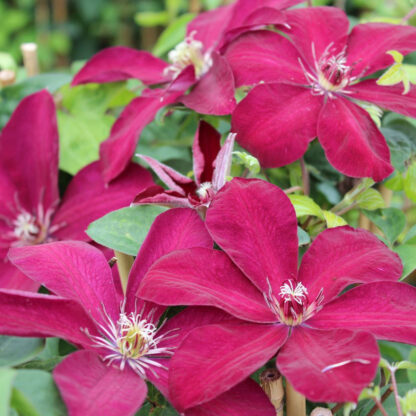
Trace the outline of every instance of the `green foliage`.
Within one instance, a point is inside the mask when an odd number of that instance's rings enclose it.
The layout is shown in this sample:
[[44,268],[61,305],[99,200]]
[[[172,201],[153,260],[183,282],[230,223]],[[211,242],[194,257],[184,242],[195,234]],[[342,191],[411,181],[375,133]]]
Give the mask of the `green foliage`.
[[9,416],[9,406],[11,398],[12,392],[13,382],[16,375],[16,371],[10,368],[2,367],[0,370],[0,416]]
[[390,244],[393,244],[397,239],[404,229],[406,224],[406,218],[404,214],[400,209],[396,208],[385,208],[380,210],[372,211],[364,211],[365,215],[381,230]]
[[95,241],[105,246],[130,255],[136,256],[154,220],[160,213],[164,212],[167,208],[156,206],[137,206],[124,208],[111,212],[103,217],[91,223],[87,230],[87,234]]
[[32,338],[10,337],[0,335],[0,366],[15,366],[31,360],[39,354],[43,349],[45,345],[45,340],[37,338]]

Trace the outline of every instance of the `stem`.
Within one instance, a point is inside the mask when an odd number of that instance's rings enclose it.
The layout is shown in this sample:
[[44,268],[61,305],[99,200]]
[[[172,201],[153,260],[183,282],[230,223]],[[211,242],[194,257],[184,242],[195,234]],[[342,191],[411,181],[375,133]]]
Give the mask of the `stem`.
[[201,9],[201,5],[199,0],[190,0],[189,3],[189,12],[192,13],[199,13],[199,12]]
[[400,398],[398,392],[397,385],[395,377],[395,369],[390,368],[391,372],[392,386],[395,398],[396,407],[397,407],[398,416],[403,416],[403,415],[400,403]]
[[[389,396],[392,392],[392,391],[390,387],[382,396],[380,402],[383,403]],[[375,404],[372,409],[370,411],[367,416],[372,416],[377,412],[378,408],[377,404],[376,406]]]
[[124,294],[126,291],[129,273],[134,261],[134,259],[132,256],[122,253],[118,251],[114,250],[115,255],[117,259],[117,265],[120,277],[120,279]]
[[268,396],[276,411],[276,416],[283,416],[283,407],[284,391],[283,387],[282,378],[279,372],[275,369],[265,369],[260,375],[260,383],[262,388],[266,394]]
[[307,0],[307,5],[308,7],[312,7],[312,0]]
[[286,416],[306,416],[306,401],[305,397],[296,391],[286,378]]
[[338,404],[334,406],[331,410],[332,414],[336,415],[335,414],[335,413],[342,409],[344,405],[344,403],[338,403]]
[[415,7],[411,9],[411,10],[408,14],[403,17],[403,18],[400,22],[400,24],[406,24],[411,17],[416,14],[416,5]]
[[310,184],[309,175],[303,156],[300,160],[301,169],[302,177],[303,189],[304,195],[309,195],[310,191]]
[[376,405],[376,409],[377,407],[380,412],[381,412],[383,416],[388,416],[388,415],[382,404],[378,399],[374,397],[373,399]]
[[353,203],[349,206],[346,207],[335,213],[336,215],[340,216],[344,214],[355,207],[358,204],[355,202]]
[[301,191],[303,189],[299,186],[294,186],[289,188],[288,188],[283,191],[287,194],[289,194],[297,191]]

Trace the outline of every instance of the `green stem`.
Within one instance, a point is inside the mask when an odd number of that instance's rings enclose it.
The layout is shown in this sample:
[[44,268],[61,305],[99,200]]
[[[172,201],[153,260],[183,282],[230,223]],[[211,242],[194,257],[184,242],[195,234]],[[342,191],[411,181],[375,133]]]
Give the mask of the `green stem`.
[[391,369],[391,372],[392,386],[394,394],[396,406],[397,408],[398,416],[403,416],[403,415],[400,403],[400,397],[399,397],[397,385],[395,377],[395,369]]

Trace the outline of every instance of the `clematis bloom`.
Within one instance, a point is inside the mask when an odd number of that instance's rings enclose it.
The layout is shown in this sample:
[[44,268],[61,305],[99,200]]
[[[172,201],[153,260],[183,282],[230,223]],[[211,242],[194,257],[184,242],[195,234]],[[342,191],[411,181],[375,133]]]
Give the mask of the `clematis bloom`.
[[73,81],[72,86],[94,82],[100,83],[118,81],[134,78],[141,80],[146,85],[163,85],[161,89],[146,89],[126,107],[112,129],[109,138],[101,145],[100,152],[104,178],[109,181],[121,173],[132,156],[143,128],[152,121],[158,111],[167,105],[179,102],[198,113],[220,115],[231,114],[236,104],[234,93],[234,80],[232,72],[226,60],[220,53],[222,48],[237,35],[247,30],[267,24],[285,24],[286,18],[282,10],[301,2],[300,0],[238,0],[234,4],[201,14],[189,23],[184,41],[179,44],[169,54],[170,64],[144,51],[139,51],[124,47],[112,47],[99,52],[77,73]]
[[[259,180],[233,179],[218,192],[207,211],[206,226],[214,240],[225,251],[197,248],[173,252],[157,261],[143,279],[138,292],[138,296],[162,305],[202,305],[220,308],[244,323],[220,323],[191,330],[172,359],[169,383],[171,396],[177,408],[184,409],[204,402],[220,392],[226,391],[263,365],[277,353],[276,363],[279,370],[297,390],[311,400],[333,402],[357,401],[360,391],[375,377],[379,356],[376,338],[416,344],[416,320],[411,312],[416,302],[416,288],[397,281],[402,271],[401,260],[370,232],[345,226],[326,230],[315,239],[303,257],[298,271],[297,221],[294,209],[284,192],[272,184]],[[192,374],[194,388],[184,387],[183,383]],[[347,286],[358,283],[356,287],[337,297]]]
[[134,204],[155,204],[173,207],[187,207],[197,209],[200,213],[204,214],[214,195],[225,184],[230,171],[235,134],[229,135],[221,149],[220,143],[221,135],[210,125],[204,121],[200,121],[193,145],[193,166],[195,181],[150,157],[142,155],[138,155],[157,173],[159,177],[170,189],[166,190],[160,186],[154,185],[141,191],[134,200]]
[[291,29],[284,29],[291,40],[273,32],[264,30],[245,34],[229,46],[225,55],[233,70],[237,86],[263,83],[254,87],[235,109],[232,118],[232,131],[236,132],[240,144],[258,158],[264,167],[277,167],[291,163],[304,155],[310,141],[317,136],[329,161],[340,172],[353,177],[371,177],[378,182],[392,173],[389,149],[383,136],[364,107],[374,105],[409,116],[416,117],[416,87],[412,87],[404,96],[402,86],[382,86],[377,84],[376,79],[363,79],[377,71],[393,64],[395,59],[388,53],[394,49],[404,55],[416,50],[416,27],[379,23],[357,24],[348,35],[349,21],[344,12],[337,8],[325,7],[314,7],[305,9],[289,10],[286,15]]
[[[172,250],[193,247],[212,247],[212,241],[198,215],[191,209],[177,209],[168,211],[157,217],[137,257],[130,273],[125,296],[121,297],[116,288],[111,271],[103,254],[97,248],[82,242],[58,242],[10,249],[10,258],[20,270],[52,291],[55,295],[47,295],[4,289],[0,290],[0,333],[27,336],[58,336],[78,346],[80,350],[67,356],[54,370],[53,375],[71,416],[90,416],[97,414],[123,416],[134,414],[146,398],[147,388],[144,380],[150,381],[168,398],[167,381],[170,359],[176,348],[189,330],[204,324],[233,320],[231,316],[214,308],[190,308],[180,313],[160,326],[158,322],[165,308],[135,298],[138,284],[149,267],[156,259]],[[217,415],[222,406],[228,409],[237,405],[235,395],[247,394],[247,400],[255,400],[267,415],[273,415],[273,407],[255,383],[248,380],[237,386],[234,392],[228,393],[220,400],[190,410],[185,416]],[[242,411],[242,405],[235,406],[238,413],[249,416],[249,410]]]
[[58,187],[58,172],[59,142],[53,97],[45,90],[24,98],[16,109],[0,135],[0,191],[2,202],[0,209],[0,287],[27,290],[37,290],[40,285],[26,277],[6,259],[8,248],[68,239],[86,241],[91,241],[85,232],[89,223],[111,211],[128,205],[137,191],[153,184],[152,177],[148,171],[136,164],[131,163],[123,174],[109,185],[105,186],[97,161],[84,168],[73,178],[60,201]]

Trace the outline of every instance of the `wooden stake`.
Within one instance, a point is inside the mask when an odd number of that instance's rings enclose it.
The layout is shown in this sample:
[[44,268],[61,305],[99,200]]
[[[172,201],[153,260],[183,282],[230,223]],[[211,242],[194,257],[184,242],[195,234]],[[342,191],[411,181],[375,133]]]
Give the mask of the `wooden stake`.
[[39,68],[37,52],[37,43],[22,43],[21,46],[21,50],[23,57],[24,66],[28,77],[31,77],[39,74]]
[[16,79],[16,75],[15,71],[6,69],[0,71],[0,86],[3,87],[14,84],[14,83]]
[[286,416],[306,416],[306,401],[305,397],[296,391],[286,378]]
[[275,408],[276,410],[276,416],[283,416],[283,407],[284,391],[281,374],[275,369],[265,369],[260,375],[260,382],[261,386]]
[[201,9],[201,5],[200,0],[189,0],[189,12],[192,13],[199,13]]
[[129,273],[133,264],[134,260],[135,259],[131,256],[121,252],[114,250],[115,255],[117,259],[117,265],[124,294],[126,291]]

